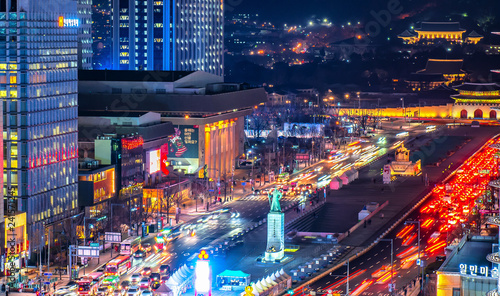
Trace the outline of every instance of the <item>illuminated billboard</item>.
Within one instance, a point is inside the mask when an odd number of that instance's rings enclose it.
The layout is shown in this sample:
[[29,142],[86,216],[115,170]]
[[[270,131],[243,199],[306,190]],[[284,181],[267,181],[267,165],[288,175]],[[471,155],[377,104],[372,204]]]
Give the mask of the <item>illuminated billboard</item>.
[[72,27],[74,28],[79,27],[79,19],[73,18],[64,18],[63,16],[59,16],[58,21],[58,26],[61,27]]
[[157,172],[160,171],[161,160],[161,156],[160,149],[158,149],[149,152],[149,174],[152,174]]
[[199,145],[198,141],[199,135],[199,125],[181,125],[174,127],[175,131],[174,135],[169,136],[168,149],[168,158],[198,158],[198,149]]

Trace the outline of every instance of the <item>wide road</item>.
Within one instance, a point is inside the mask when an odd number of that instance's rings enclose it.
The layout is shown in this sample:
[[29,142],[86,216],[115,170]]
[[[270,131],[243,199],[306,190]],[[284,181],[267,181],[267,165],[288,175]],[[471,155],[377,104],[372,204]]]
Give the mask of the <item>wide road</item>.
[[[133,266],[125,275],[121,276],[120,280],[131,280],[132,274],[141,273],[145,267],[150,267],[153,272],[158,272],[160,265],[167,264],[174,270],[193,259],[203,247],[216,246],[225,241],[232,242],[231,237],[243,232],[251,225],[266,217],[269,207],[267,196],[263,194],[250,194],[228,205],[225,211],[215,211],[209,214],[201,215],[186,223],[180,228],[181,234],[179,238],[169,243],[165,251],[157,253],[151,253],[144,259],[134,259]],[[318,186],[323,187],[328,185],[332,177],[339,175],[353,167],[358,167],[366,165],[401,144],[407,137],[395,137],[396,132],[390,131],[386,134],[382,134],[365,141],[353,142],[337,152],[331,160],[324,160],[302,171],[290,176],[290,180],[281,184],[270,184],[264,187],[262,191],[271,190],[276,187],[288,186],[288,192],[281,201],[282,208],[299,201],[305,202],[306,196]],[[302,185],[312,185],[309,191],[302,190],[291,193],[291,182],[297,183],[297,189]],[[154,245],[154,237],[143,238],[143,242]],[[425,132],[425,127],[417,127],[412,133],[417,134]],[[190,235],[193,229],[195,235]]]
[[[420,253],[426,265],[436,261],[436,257],[444,254],[444,248],[447,244],[456,243],[465,230],[477,230],[477,213],[488,205],[484,200],[478,205],[475,201],[488,191],[488,181],[498,178],[498,163],[495,157],[496,150],[487,146],[464,162],[462,166],[451,175],[447,182],[436,186],[425,202],[408,216],[405,220],[414,222],[399,225],[372,249],[349,264],[349,289],[352,295],[389,295],[389,284],[393,281],[397,290],[403,288],[418,277],[420,269],[415,263],[419,256],[418,247],[418,230],[420,222],[421,241]],[[328,275],[318,280],[308,287],[319,295],[325,295],[329,291],[346,292],[347,287],[346,283],[347,267],[342,267]],[[391,274],[391,251],[393,255],[394,261],[394,267]],[[392,251],[390,239],[395,246]],[[500,139],[494,141],[500,144]]]

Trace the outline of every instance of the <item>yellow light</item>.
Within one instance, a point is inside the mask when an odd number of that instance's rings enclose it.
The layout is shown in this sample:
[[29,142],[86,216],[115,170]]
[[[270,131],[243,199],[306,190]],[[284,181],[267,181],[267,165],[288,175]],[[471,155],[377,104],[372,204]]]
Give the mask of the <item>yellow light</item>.
[[185,115],[184,118],[187,119],[189,118],[189,115]]
[[64,27],[64,18],[63,16],[59,16],[58,21],[58,26],[60,27]]

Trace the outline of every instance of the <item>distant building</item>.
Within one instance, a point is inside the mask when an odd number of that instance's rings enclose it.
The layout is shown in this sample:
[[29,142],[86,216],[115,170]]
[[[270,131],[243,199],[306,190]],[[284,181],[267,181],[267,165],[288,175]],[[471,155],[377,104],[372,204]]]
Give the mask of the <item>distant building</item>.
[[[463,108],[460,112],[460,118],[469,118],[482,119],[484,118],[497,119],[497,110],[500,105],[500,85],[493,83],[466,83],[453,88],[460,93],[451,97],[455,100],[455,106],[463,106]],[[488,110],[484,110],[486,106]],[[488,113],[484,112],[488,111]]]
[[98,112],[112,113],[119,117],[123,114],[153,112],[161,114],[161,122],[172,122],[175,133],[168,139],[169,147],[168,159],[171,161],[173,168],[189,174],[195,173],[207,164],[209,178],[230,176],[237,158],[243,154],[244,126],[244,116],[251,114],[255,106],[266,102],[266,94],[263,88],[252,88],[245,84],[231,83],[223,83],[223,77],[199,71],[194,72],[184,71],[107,71],[79,71],[79,89],[80,113],[85,112],[89,114]]
[[423,45],[434,44],[440,42],[444,42],[454,44],[458,44],[467,43],[476,44],[484,37],[473,31],[465,37],[464,34],[467,30],[460,28],[460,22],[422,22],[420,28],[416,28],[413,32],[406,30],[397,37],[403,39],[405,43],[410,44],[425,44]]
[[280,105],[295,104],[296,100],[297,94],[293,92],[281,90],[274,90],[267,93],[268,103],[273,106]]
[[94,53],[97,57],[93,69],[136,70],[192,71],[199,70],[222,76],[223,72],[223,54],[224,50],[223,25],[224,17],[222,3],[217,0],[190,0],[182,1],[178,0],[150,1],[96,0],[94,4],[93,29]]
[[414,91],[421,91],[430,90],[442,85],[448,85],[459,82],[463,82],[467,74],[464,70],[461,69],[463,64],[463,59],[428,59],[425,69],[412,73],[406,81],[410,89]]
[[[495,69],[497,70],[490,70],[494,73],[500,74],[500,69]],[[499,35],[500,35],[500,32],[492,32],[492,34]],[[500,45],[497,50],[500,51]]]
[[85,217],[98,220],[93,224],[96,226],[89,230],[87,226],[87,238],[91,238],[98,232],[102,232],[108,229],[104,227],[110,220],[111,203],[116,195],[116,178],[115,165],[101,165],[99,161],[87,158],[79,161],[78,176],[78,206],[85,211]]
[[78,68],[88,70],[92,69],[92,32],[91,28],[92,24],[92,0],[77,0],[77,8],[79,21],[78,34]]
[[92,69],[112,69],[112,26],[112,17],[111,0],[92,0],[92,19],[91,17],[92,24],[91,28],[92,34]]
[[466,83],[452,87],[459,93],[450,96],[456,102],[447,104],[428,106],[407,106],[404,108],[380,108],[366,109],[344,108],[338,108],[338,115],[360,114],[379,117],[399,117],[424,118],[436,118],[473,120],[496,121],[499,119],[498,113],[500,110],[500,85],[493,83]]

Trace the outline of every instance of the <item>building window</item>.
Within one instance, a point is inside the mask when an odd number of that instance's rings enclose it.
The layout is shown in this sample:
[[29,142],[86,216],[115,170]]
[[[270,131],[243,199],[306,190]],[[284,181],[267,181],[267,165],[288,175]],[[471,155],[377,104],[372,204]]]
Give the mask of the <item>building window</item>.
[[131,91],[133,94],[145,94],[147,93],[147,89],[138,89],[132,88]]

